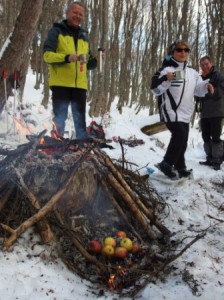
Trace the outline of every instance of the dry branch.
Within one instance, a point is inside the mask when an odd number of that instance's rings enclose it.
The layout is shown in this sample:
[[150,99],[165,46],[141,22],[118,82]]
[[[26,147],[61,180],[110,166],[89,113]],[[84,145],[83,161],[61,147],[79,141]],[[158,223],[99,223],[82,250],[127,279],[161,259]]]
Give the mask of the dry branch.
[[104,179],[102,178],[100,178],[103,186],[107,192],[108,195],[114,206],[120,214],[126,223],[130,228],[133,233],[138,239],[139,241],[143,242],[141,237],[130,223],[127,216],[124,212],[123,210],[111,193]]
[[[18,184],[21,190],[24,194],[29,200],[31,204],[36,210],[40,210],[41,208],[41,206],[38,200],[33,193],[29,190],[22,177],[17,169],[14,169],[16,174],[19,181],[19,184]],[[37,224],[43,243],[47,243],[51,241],[53,237],[53,233],[50,227],[50,226],[46,220],[43,220]]]
[[183,255],[183,253],[187,251],[191,246],[206,235],[206,231],[204,232],[199,234],[192,239],[180,252],[175,255],[171,256],[165,260],[165,262],[159,266],[159,267],[155,272],[151,272],[151,273],[144,281],[141,285],[140,287],[136,288],[132,296],[135,297],[139,291],[143,289],[146,285],[154,279],[157,278],[160,273],[171,263]]
[[112,174],[108,174],[107,177],[110,183],[115,190],[120,194],[122,198],[128,206],[133,213],[136,218],[142,226],[150,238],[151,239],[156,239],[157,237],[155,233],[152,229],[150,225],[147,221],[145,217],[143,215],[139,210],[134,201],[121,185],[119,183],[116,179]]
[[99,261],[95,256],[90,255],[82,245],[77,238],[74,237],[74,234],[69,234],[70,239],[71,237],[72,242],[79,252],[91,263],[97,266],[101,271],[106,272],[106,270],[105,266],[101,263]]
[[6,251],[13,245],[17,238],[29,228],[33,225],[38,222],[49,213],[56,203],[60,200],[61,196],[65,193],[66,189],[67,188],[63,188],[56,193],[43,208],[42,208],[34,215],[24,222],[16,229],[15,230],[8,226],[3,224],[1,224],[2,228],[8,233],[11,235],[3,241],[3,251]]
[[162,233],[166,235],[170,235],[171,233],[157,218],[153,212],[149,207],[147,209],[145,206],[138,196],[131,188],[117,168],[114,165],[110,158],[106,155],[101,152],[103,151],[97,150],[93,151],[99,156],[99,155],[103,156],[105,164],[110,168],[112,172],[115,177],[120,183],[125,190],[139,207],[145,216],[146,216],[150,219],[151,223],[152,224],[156,226]]
[[131,197],[117,180],[113,175],[113,174],[107,171],[103,170],[102,166],[95,160],[95,162],[100,170],[101,174],[104,174],[113,188],[114,188],[124,201],[129,208],[133,213],[135,217],[147,233],[151,240],[152,239],[156,239],[157,237],[155,233],[152,229],[146,216],[139,210],[134,201]]

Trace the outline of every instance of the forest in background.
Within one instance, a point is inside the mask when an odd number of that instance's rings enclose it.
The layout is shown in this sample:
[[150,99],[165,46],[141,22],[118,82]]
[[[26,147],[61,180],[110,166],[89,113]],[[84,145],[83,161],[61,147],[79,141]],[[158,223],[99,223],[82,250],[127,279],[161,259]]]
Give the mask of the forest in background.
[[[167,51],[167,47],[176,39],[182,39],[188,41],[191,46],[190,65],[199,70],[199,58],[206,54],[211,56],[217,68],[224,72],[224,2],[220,0],[117,0],[110,1],[99,0],[85,0],[81,1],[86,7],[85,19],[82,27],[88,29],[92,52],[99,57],[98,47],[106,49],[106,55],[102,70],[98,69],[89,73],[90,85],[88,96],[91,116],[99,116],[108,111],[115,96],[119,97],[118,109],[122,112],[122,107],[136,105],[136,113],[143,108],[147,108],[150,116],[157,112],[156,100],[150,91],[151,77],[160,65]],[[54,22],[61,21],[64,17],[65,6],[74,1],[62,0],[0,0],[0,47],[2,54],[0,58],[0,72],[6,69],[8,74],[7,81],[16,69],[20,71],[20,95],[22,102],[22,93],[29,65],[36,76],[35,88],[39,89],[43,83],[43,99],[39,100],[44,106],[48,105],[50,95],[48,85],[48,68],[42,57],[43,45],[48,31]],[[0,113],[5,105],[4,87],[4,81],[2,78],[0,88]],[[7,92],[10,96],[10,84],[7,84]]]

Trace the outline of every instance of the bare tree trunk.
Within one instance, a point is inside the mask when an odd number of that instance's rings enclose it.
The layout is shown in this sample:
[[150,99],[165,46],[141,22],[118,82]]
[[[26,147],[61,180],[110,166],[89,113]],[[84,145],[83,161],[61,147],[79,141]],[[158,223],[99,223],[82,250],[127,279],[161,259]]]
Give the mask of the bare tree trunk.
[[37,50],[38,52],[38,63],[40,67],[38,71],[39,73],[38,80],[39,78],[39,84],[43,82],[43,98],[41,104],[46,108],[47,108],[50,94],[48,82],[49,76],[48,68],[47,64],[43,62],[43,57],[42,59],[43,51],[43,45],[47,35],[49,27],[51,27],[55,20],[57,21],[61,19],[62,17],[63,7],[65,4],[66,0],[60,0],[50,1],[46,0],[45,2],[44,0],[43,12],[40,19],[39,28],[38,26],[40,37],[41,35],[40,45]]
[[1,49],[5,41],[11,32],[12,32],[16,18],[17,18],[18,12],[21,8],[21,7],[23,0],[16,0],[18,1],[10,0],[1,0],[0,3],[1,7],[0,20],[1,27],[0,25],[0,49]]
[[[108,70],[108,68],[104,62],[101,67],[100,64],[100,56],[103,52],[99,51],[98,56],[98,63],[97,82],[95,79],[95,86],[93,86],[93,90],[91,100],[90,115],[93,116],[99,116],[104,114],[106,110],[107,97],[107,93],[106,89],[108,83],[106,82],[108,77],[106,75],[106,70]],[[99,26],[98,24],[99,30],[99,37],[100,41],[99,43],[99,47],[101,50],[107,48],[108,24],[109,5],[108,1],[106,1],[101,0],[99,3],[98,11],[99,15]]]
[[[21,9],[20,13],[16,21],[15,27],[11,37],[10,42],[2,56],[0,62],[0,70],[8,69],[8,74],[13,74],[14,70],[19,69],[19,68],[23,62],[22,60],[30,44],[36,30],[40,15],[41,15],[43,3],[44,0],[35,0],[37,1],[24,0]],[[2,112],[5,102],[4,86],[1,82],[0,89],[0,112]],[[7,95],[8,97],[12,89],[8,83],[7,88]]]
[[110,42],[109,53],[107,53],[107,65],[109,60],[110,62],[110,77],[109,96],[109,100],[107,104],[107,109],[109,109],[113,100],[118,93],[119,71],[119,29],[121,24],[123,9],[123,0],[115,0],[113,11],[114,18],[113,19],[113,30],[112,37]]

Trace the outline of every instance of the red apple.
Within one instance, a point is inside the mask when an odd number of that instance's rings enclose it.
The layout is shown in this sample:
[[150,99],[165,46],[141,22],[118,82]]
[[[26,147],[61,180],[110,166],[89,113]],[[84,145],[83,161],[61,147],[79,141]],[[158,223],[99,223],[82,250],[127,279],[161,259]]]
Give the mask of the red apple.
[[117,237],[122,238],[126,238],[127,236],[125,232],[123,231],[117,231],[116,234]]
[[116,248],[115,249],[115,256],[122,259],[125,259],[128,253],[127,249],[126,249],[123,247],[118,247]]
[[133,242],[133,244],[132,251],[130,251],[134,254],[137,254],[140,250],[140,244],[137,242]]
[[92,253],[97,254],[101,253],[102,247],[101,243],[97,240],[92,240],[88,243],[89,249]]

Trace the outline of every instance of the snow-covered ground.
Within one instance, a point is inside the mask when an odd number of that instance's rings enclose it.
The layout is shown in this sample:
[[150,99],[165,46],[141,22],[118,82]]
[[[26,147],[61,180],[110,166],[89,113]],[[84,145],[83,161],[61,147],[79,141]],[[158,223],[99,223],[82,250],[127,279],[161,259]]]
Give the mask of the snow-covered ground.
[[[173,270],[164,282],[149,283],[135,298],[144,300],[155,299],[160,300],[164,299],[169,300],[179,299],[184,300],[198,299],[207,300],[224,300],[224,201],[223,197],[224,181],[224,163],[220,171],[215,171],[208,167],[199,165],[199,161],[205,158],[201,136],[196,124],[191,128],[188,148],[186,153],[187,167],[193,169],[194,178],[180,183],[182,184],[162,182],[159,178],[160,174],[157,170],[149,177],[152,183],[171,209],[169,214],[165,221],[165,225],[180,238],[187,236],[195,237],[199,232],[207,229],[207,234],[193,245],[173,263]],[[28,230],[16,243],[9,252],[0,252],[0,299],[9,300],[19,299],[24,300],[47,299],[60,300],[107,299],[128,299],[107,291],[103,295],[99,295],[92,284],[81,279],[75,274],[68,270],[58,257],[55,249],[48,245],[40,245],[32,230]],[[116,100],[109,113],[102,120],[107,139],[117,136],[126,139],[133,137],[144,140],[144,144],[133,148],[125,146],[125,156],[128,161],[137,164],[142,174],[147,174],[146,166],[154,168],[154,164],[162,160],[169,138],[169,132],[165,131],[152,136],[148,136],[142,133],[140,129],[144,126],[158,121],[158,116],[149,116],[146,110],[136,115],[134,109],[124,108],[121,116],[116,108]],[[11,132],[6,134],[7,119],[5,110],[0,117],[0,147],[13,147],[21,143],[26,143],[25,134],[37,134],[46,129],[50,134],[51,126],[51,102],[47,110],[41,105],[42,95],[40,90],[34,90],[35,79],[31,72],[28,76],[23,99],[23,104],[27,107],[23,112],[22,118],[18,113],[18,121],[16,127],[12,122],[14,101],[17,102],[16,97],[10,97],[8,101],[8,109],[10,113],[8,117],[8,126]],[[114,150],[104,149],[111,158],[120,158],[122,154],[119,143],[112,142]],[[67,124],[67,129],[72,135],[73,127],[71,117]],[[218,189],[213,182],[222,182],[222,188]],[[189,274],[188,284],[183,278],[183,274]],[[22,126],[24,134],[22,135],[17,126]],[[87,125],[92,120],[87,115]],[[94,119],[100,123],[101,119]],[[193,293],[193,284],[196,289]],[[27,122],[23,123],[23,117]]]

